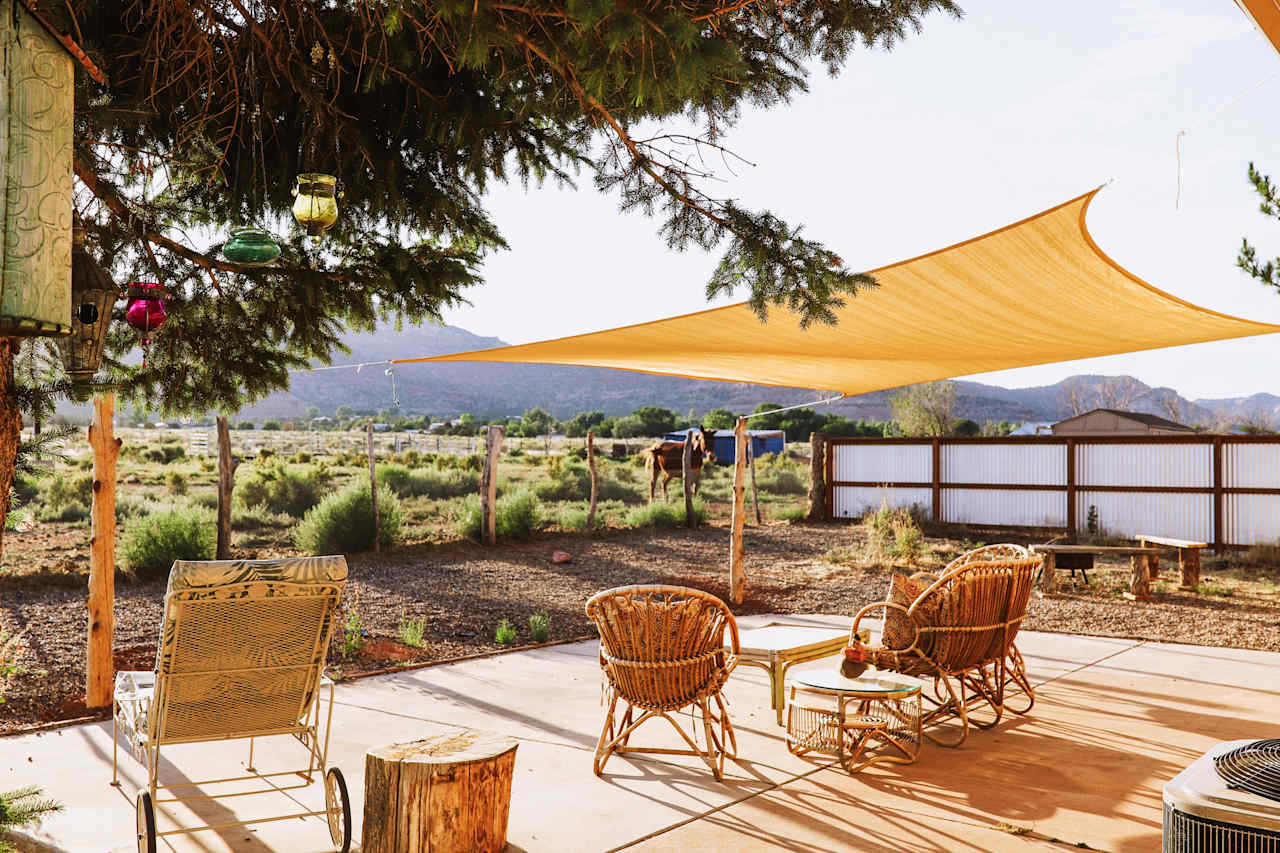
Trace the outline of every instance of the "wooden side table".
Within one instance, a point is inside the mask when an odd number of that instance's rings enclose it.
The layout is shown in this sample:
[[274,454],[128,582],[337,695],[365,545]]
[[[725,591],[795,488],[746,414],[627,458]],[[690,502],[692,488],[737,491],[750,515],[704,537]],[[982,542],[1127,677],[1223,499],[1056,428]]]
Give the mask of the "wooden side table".
[[[911,763],[916,760],[921,740],[921,681],[900,674],[871,670],[856,679],[849,679],[834,670],[805,671],[795,677],[787,705],[787,747],[792,754],[799,755],[814,752],[835,757],[846,771],[852,773],[876,762]],[[877,743],[885,748],[867,756],[867,748]]]
[[776,712],[778,725],[783,725],[783,713],[785,702],[785,676],[788,669],[795,664],[819,659],[841,652],[848,642],[849,634],[848,630],[776,623],[771,623],[763,627],[741,631],[738,663],[762,668],[770,674],[771,706]]

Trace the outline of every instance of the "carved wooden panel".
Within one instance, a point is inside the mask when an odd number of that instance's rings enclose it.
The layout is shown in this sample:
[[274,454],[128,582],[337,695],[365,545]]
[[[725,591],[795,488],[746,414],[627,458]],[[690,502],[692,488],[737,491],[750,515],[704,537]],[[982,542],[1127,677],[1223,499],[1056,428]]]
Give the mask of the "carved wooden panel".
[[3,47],[4,76],[0,83],[0,215],[4,227],[0,247],[0,333],[12,335],[54,335],[69,332],[71,305],[71,229],[73,84],[73,60],[60,44],[20,7],[15,17],[7,7],[0,17],[0,43]]

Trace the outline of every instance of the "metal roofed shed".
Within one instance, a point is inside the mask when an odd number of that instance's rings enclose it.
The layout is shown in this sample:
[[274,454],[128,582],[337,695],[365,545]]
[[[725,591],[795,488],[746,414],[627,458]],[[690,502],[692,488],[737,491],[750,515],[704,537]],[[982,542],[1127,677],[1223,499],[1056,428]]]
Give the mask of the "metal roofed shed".
[[[785,450],[785,433],[781,430],[747,429],[746,433],[751,444],[751,452],[753,457],[757,458],[766,453],[782,454]],[[730,429],[714,430],[714,451],[718,464],[732,464],[736,462],[734,431]],[[666,434],[663,439],[671,441],[684,441],[688,431],[674,431]]]
[[1052,431],[1054,435],[1183,435],[1196,433],[1194,428],[1152,414],[1100,408],[1083,413],[1053,424]]

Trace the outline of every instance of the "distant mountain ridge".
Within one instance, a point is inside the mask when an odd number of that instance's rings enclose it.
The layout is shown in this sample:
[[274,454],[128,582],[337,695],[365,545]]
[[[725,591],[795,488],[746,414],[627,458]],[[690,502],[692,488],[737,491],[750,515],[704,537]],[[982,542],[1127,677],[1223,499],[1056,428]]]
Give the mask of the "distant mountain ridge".
[[[518,414],[540,406],[559,418],[600,408],[608,415],[623,415],[645,405],[659,405],[683,413],[692,408],[700,412],[719,407],[748,412],[765,400],[786,405],[808,402],[821,396],[812,389],[781,388],[740,383],[711,382],[595,368],[524,364],[473,363],[402,364],[388,377],[385,365],[370,365],[357,373],[354,369],[294,373],[289,387],[243,409],[236,418],[257,419],[300,417],[313,405],[329,416],[342,404],[364,412],[390,408],[398,397],[401,412],[446,417],[468,412],[483,417]],[[1156,414],[1191,425],[1214,426],[1243,418],[1280,421],[1280,396],[1264,392],[1241,398],[1186,400],[1170,387],[1154,388],[1130,377],[1076,376],[1053,385],[1013,389],[958,379],[957,415],[977,421],[1057,421],[1072,414],[1070,396],[1100,405],[1119,400],[1133,410]],[[455,326],[396,326],[388,324],[371,333],[352,333],[345,339],[351,355],[335,358],[335,364],[383,361],[398,358],[452,353],[505,346],[500,338],[480,336]],[[884,420],[889,417],[888,390],[853,397],[831,405],[833,411],[855,419]]]

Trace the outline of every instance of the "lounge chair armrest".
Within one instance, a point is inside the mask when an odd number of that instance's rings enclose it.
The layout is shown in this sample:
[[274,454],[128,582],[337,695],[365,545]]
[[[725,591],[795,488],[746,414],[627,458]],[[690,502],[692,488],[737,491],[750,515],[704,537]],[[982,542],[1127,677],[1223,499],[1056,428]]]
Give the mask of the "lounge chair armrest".
[[918,572],[912,575],[908,578],[913,581],[924,578],[928,579],[932,582],[936,582],[940,576],[927,572]]
[[857,636],[860,622],[864,615],[876,609],[894,609],[902,612],[910,618],[915,634],[911,646],[914,647],[919,633],[920,627],[916,619],[907,608],[895,602],[883,601],[869,604],[860,609],[855,615],[850,633],[850,640]]

